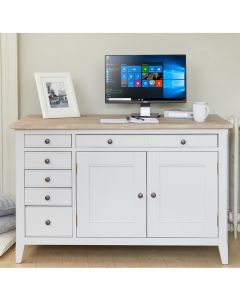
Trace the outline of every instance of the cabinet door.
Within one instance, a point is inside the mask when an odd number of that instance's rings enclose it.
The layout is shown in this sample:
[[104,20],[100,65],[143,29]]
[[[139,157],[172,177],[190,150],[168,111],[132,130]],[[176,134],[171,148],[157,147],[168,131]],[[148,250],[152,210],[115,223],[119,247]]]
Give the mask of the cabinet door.
[[77,158],[78,169],[77,176],[77,207],[78,219],[77,236],[82,237],[146,237],[146,152],[77,152]]
[[218,183],[217,166],[218,154],[215,152],[153,152],[148,154],[148,179],[147,187],[148,191],[147,210],[147,233],[148,237],[218,237],[218,232],[217,218],[218,212]]

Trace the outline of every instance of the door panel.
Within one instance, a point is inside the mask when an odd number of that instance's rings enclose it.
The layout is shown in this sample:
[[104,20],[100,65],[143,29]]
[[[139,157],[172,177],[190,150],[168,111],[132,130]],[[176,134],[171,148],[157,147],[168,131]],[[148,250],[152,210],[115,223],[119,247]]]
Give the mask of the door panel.
[[[77,233],[79,237],[142,237],[146,236],[146,159],[146,152],[77,152],[78,171],[77,178],[77,200],[78,222]],[[137,197],[139,193],[142,193],[142,198]]]
[[[153,152],[148,154],[148,182],[147,223],[147,233],[149,237],[218,237],[217,217],[218,204],[217,153],[213,152]],[[156,193],[156,197],[152,198],[151,193]]]

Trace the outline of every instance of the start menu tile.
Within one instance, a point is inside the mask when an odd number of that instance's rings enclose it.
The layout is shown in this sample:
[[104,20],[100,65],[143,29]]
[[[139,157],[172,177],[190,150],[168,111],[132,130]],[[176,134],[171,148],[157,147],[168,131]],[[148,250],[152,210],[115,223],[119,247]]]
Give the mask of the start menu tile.
[[163,66],[161,65],[153,65],[141,64],[143,65],[139,65],[131,66],[133,65],[126,66],[128,65],[121,65],[121,87],[130,87],[157,88],[162,88],[163,84],[162,85],[163,75]]

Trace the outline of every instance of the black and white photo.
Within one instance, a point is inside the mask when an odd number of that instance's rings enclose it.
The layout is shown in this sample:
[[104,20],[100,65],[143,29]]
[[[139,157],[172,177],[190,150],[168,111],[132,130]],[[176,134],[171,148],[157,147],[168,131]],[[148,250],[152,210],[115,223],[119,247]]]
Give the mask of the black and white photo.
[[69,107],[68,100],[68,99],[65,86],[63,81],[58,81],[60,82],[54,81],[52,82],[46,82],[47,91],[48,93],[48,97],[51,108],[58,108]]

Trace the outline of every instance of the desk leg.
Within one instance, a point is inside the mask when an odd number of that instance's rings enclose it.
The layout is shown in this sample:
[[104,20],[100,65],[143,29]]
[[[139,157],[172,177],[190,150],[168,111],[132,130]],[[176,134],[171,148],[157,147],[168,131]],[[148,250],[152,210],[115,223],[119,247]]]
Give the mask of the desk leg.
[[16,263],[21,263],[22,261],[23,256],[24,248],[25,245],[23,243],[19,242],[18,242],[16,244]]
[[218,246],[222,264],[228,264],[228,245],[226,244],[222,244]]
[[219,217],[219,250],[222,262],[222,264],[228,264],[228,214],[229,192],[229,153],[228,130],[223,130],[219,135],[219,213],[218,211]]

